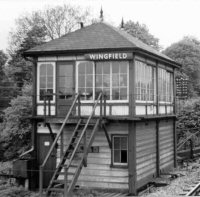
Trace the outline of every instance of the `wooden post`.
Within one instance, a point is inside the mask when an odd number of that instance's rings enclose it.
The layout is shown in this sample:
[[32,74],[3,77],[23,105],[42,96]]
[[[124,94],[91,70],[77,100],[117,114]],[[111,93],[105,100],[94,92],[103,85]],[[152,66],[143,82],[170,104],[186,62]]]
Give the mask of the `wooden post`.
[[100,103],[100,120],[102,120],[102,107],[103,109],[102,100],[103,99],[102,96],[101,94]]
[[40,166],[39,177],[39,193],[40,197],[42,197],[43,191],[43,168],[44,167]]
[[134,122],[129,122],[129,129],[128,146],[128,162],[129,180],[129,194],[133,195],[137,195],[137,181],[136,164],[136,123]]
[[78,97],[78,115],[79,119],[81,115],[81,110],[80,109],[81,105],[80,98],[80,94]]
[[48,97],[48,113],[49,111],[48,116],[51,116],[51,107],[50,98],[50,94]]
[[176,125],[176,119],[175,117],[173,121],[173,125],[174,129],[173,127],[174,131],[173,134],[174,136],[173,135],[174,139],[174,166],[176,169],[177,165],[177,140]]
[[156,62],[156,77],[155,75],[156,79],[156,88],[155,86],[156,90],[156,115],[159,115],[159,90],[158,89],[159,87],[158,82],[159,84],[158,75],[158,62]]
[[[86,129],[84,136],[84,152],[88,151],[87,150],[87,131]],[[85,154],[84,161],[84,167],[87,167],[87,157]]]
[[60,155],[61,159],[64,153],[64,146],[63,141],[64,143],[64,139],[63,134],[64,136],[63,131],[60,137],[60,141],[61,139],[60,144]]
[[104,93],[103,97],[104,101],[104,117],[106,117],[106,95]]
[[68,176],[67,178],[68,174],[68,168],[66,167],[64,167],[64,197],[67,197],[68,195]]
[[137,97],[136,94],[135,89],[136,91],[135,86],[135,75],[136,77],[135,70],[135,56],[134,56],[132,61],[129,62],[129,96],[128,94],[129,98],[129,116],[132,117],[135,115],[135,109],[136,109],[135,105],[135,101]]
[[159,120],[156,120],[156,165],[157,173],[157,177],[160,177],[160,140],[159,125]]

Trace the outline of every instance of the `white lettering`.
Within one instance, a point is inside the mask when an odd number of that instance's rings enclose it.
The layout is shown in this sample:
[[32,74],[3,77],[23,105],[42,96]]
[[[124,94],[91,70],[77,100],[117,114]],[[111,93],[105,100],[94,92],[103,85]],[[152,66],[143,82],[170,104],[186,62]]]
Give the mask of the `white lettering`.
[[91,54],[89,55],[90,59],[94,60],[95,59],[95,55],[93,54]]
[[126,59],[132,58],[130,57],[132,56],[128,54],[130,53],[95,53],[97,54],[93,53],[95,54],[90,54],[86,55],[87,58],[93,60],[109,60],[107,59],[111,60]]
[[127,53],[123,53],[123,59],[126,59],[127,57]]
[[104,59],[108,59],[108,54],[104,54]]

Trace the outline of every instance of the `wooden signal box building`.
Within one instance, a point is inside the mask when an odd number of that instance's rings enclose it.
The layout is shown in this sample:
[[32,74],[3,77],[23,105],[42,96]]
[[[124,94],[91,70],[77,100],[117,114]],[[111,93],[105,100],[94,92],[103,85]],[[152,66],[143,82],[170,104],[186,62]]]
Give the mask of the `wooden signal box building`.
[[66,195],[70,194],[74,187],[100,188],[125,190],[133,194],[137,194],[137,190],[162,173],[176,165],[175,96],[175,89],[174,70],[181,66],[165,55],[155,50],[123,31],[115,28],[105,23],[101,22],[83,28],[42,45],[26,51],[25,55],[35,58],[34,74],[33,121],[33,140],[37,164],[40,169],[40,193],[45,187],[47,195],[54,191],[63,191]]

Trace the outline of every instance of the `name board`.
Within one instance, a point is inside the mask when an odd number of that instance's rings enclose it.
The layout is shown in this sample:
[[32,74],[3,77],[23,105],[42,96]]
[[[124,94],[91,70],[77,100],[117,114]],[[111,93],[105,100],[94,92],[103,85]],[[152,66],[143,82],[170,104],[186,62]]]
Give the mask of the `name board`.
[[128,53],[120,52],[118,53],[96,53],[86,54],[85,57],[86,59],[93,60],[128,60],[133,58],[133,57],[132,53]]
[[180,99],[187,99],[188,97],[188,79],[186,78],[180,77],[176,77],[176,96]]

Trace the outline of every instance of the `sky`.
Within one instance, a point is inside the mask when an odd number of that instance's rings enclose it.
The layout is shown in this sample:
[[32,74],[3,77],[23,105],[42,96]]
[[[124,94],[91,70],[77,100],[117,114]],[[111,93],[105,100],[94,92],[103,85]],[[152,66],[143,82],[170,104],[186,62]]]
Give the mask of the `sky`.
[[46,7],[66,4],[70,4],[82,7],[83,8],[89,8],[90,12],[95,18],[99,17],[99,13],[101,8],[103,9],[105,22],[117,27],[120,24],[123,16],[124,22],[131,20],[135,22],[137,21],[141,24],[145,24],[148,28],[150,33],[159,39],[159,43],[164,49],[172,44],[181,40],[185,36],[193,36],[200,40],[200,27],[199,23],[200,15],[200,0],[0,0],[0,49],[5,51],[8,47],[8,42],[9,32],[15,29],[15,20],[21,15],[45,8]]

